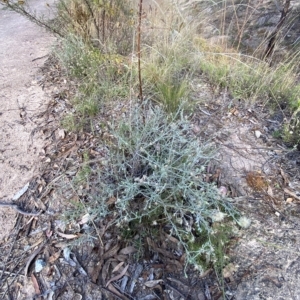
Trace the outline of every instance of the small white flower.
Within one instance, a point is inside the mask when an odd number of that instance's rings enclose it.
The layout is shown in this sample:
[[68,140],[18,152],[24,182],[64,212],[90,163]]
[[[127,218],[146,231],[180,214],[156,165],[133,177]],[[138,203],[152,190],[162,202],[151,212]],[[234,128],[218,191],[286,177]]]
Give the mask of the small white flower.
[[242,216],[238,221],[239,226],[246,229],[250,227],[251,223],[251,220],[244,216]]
[[214,213],[213,214],[211,217],[212,221],[215,222],[219,222],[223,220],[225,218],[226,214],[219,211],[218,211]]
[[175,222],[178,224],[182,225],[183,221],[181,217],[180,219],[179,217],[175,219]]
[[195,268],[193,269],[197,271],[201,269],[200,268],[199,266],[195,264],[193,267]]
[[189,239],[189,242],[193,243],[195,240],[195,239],[194,235],[191,235]]

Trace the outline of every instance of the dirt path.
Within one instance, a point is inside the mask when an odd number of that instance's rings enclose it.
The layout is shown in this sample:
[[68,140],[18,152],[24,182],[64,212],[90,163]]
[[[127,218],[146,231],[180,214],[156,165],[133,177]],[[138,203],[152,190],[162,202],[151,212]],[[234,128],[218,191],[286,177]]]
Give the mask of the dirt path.
[[[0,4],[0,101],[1,105],[0,114],[0,202],[10,202],[14,194],[20,190],[30,180],[32,176],[38,174],[40,165],[40,161],[39,154],[44,144],[43,137],[37,134],[31,135],[32,131],[37,127],[37,121],[33,116],[43,109],[49,100],[49,99],[38,83],[37,70],[45,61],[51,45],[54,41],[54,37],[22,16],[6,9]],[[1,207],[0,216],[0,239],[2,239],[9,233],[13,226],[16,213],[12,209]],[[31,0],[29,3],[33,10],[46,16],[49,15],[45,3],[35,0]]]

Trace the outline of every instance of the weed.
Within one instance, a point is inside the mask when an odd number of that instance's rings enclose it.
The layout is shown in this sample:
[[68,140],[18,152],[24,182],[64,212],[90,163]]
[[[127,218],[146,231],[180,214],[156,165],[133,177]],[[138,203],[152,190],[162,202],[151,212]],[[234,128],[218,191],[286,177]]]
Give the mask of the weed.
[[222,282],[223,278],[222,273],[223,269],[228,262],[229,257],[226,257],[226,247],[230,244],[230,239],[234,236],[233,231],[233,226],[223,222],[221,223],[217,222],[213,224],[211,231],[206,233],[200,232],[197,239],[193,241],[189,242],[188,246],[191,252],[197,252],[201,245],[209,240],[212,248],[213,252],[209,251],[197,257],[197,265],[202,267],[200,268],[206,270],[209,266],[213,265],[217,274],[221,281],[221,285],[225,284]]
[[70,200],[70,204],[72,205],[72,209],[66,210],[63,215],[64,222],[68,223],[68,222],[76,220],[76,221],[80,219],[81,218],[83,214],[85,214],[86,209],[82,202],[73,200]]
[[[145,53],[149,54],[146,61],[144,61],[142,75],[143,73],[145,91],[152,95],[153,99],[158,103],[161,103],[165,110],[169,113],[173,113],[177,111],[179,107],[182,107],[182,103],[187,103],[190,90],[189,82],[193,75],[194,71],[193,67],[192,56],[189,57],[187,52],[190,50],[190,39],[185,34],[184,29],[176,38],[167,38],[162,42],[158,42],[147,49],[146,49]],[[168,31],[165,35],[171,35]]]
[[66,114],[63,118],[61,122],[62,127],[66,129],[66,130],[71,132],[74,131],[78,130],[80,127],[78,126],[77,117],[73,114]]
[[272,134],[273,137],[276,138],[280,138],[282,135],[282,131],[280,130],[275,130]]
[[83,99],[83,97],[80,98],[75,102],[76,106],[77,113],[78,113],[82,116],[86,117],[88,116],[93,117],[97,115],[99,108],[99,101],[97,101],[97,98],[99,98],[94,96],[96,95],[92,95],[92,97],[88,97],[85,99]]
[[146,112],[143,104],[143,108],[137,106],[132,113],[132,120],[126,119],[114,128],[115,145],[110,149],[110,164],[98,170],[97,183],[93,183],[97,191],[97,196],[93,194],[94,202],[93,210],[96,214],[98,208],[110,197],[117,198],[114,209],[118,216],[117,222],[121,227],[126,228],[133,234],[141,224],[149,224],[148,229],[158,224],[171,227],[167,232],[176,237],[183,246],[187,256],[186,263],[197,263],[197,259],[204,254],[214,258],[214,246],[211,242],[211,238],[207,238],[204,243],[200,243],[198,248],[191,251],[189,246],[191,241],[196,241],[204,236],[208,237],[214,232],[210,225],[212,215],[220,210],[226,215],[235,218],[235,211],[228,201],[220,196],[216,187],[203,181],[204,172],[207,164],[213,156],[213,149],[207,144],[199,142],[192,134],[191,126],[180,110],[173,116],[167,116],[160,107],[150,107]]

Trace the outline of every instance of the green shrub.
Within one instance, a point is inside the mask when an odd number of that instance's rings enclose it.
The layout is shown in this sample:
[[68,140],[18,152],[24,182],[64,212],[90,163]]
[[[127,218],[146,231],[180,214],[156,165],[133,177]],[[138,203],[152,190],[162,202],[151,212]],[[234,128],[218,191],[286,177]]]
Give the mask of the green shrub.
[[72,34],[69,34],[66,38],[62,39],[60,45],[55,49],[55,53],[64,66],[68,72],[70,76],[75,77],[82,79],[87,76],[91,77],[91,76],[95,77],[97,75],[97,71],[98,65],[104,60],[100,52],[87,44],[82,38]]

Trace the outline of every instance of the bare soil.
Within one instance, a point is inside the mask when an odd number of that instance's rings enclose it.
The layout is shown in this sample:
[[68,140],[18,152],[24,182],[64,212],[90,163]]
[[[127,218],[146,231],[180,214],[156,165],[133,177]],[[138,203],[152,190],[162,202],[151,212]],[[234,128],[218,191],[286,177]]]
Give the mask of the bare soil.
[[[1,103],[0,120],[0,202],[10,203],[14,195],[29,182],[31,178],[39,173],[40,163],[40,155],[44,141],[43,135],[39,134],[34,134],[34,130],[38,125],[39,120],[35,118],[35,115],[44,110],[50,99],[38,83],[37,70],[44,64],[54,39],[51,35],[25,18],[13,12],[6,9],[0,4],[0,99]],[[4,239],[10,232],[13,228],[17,211],[7,207],[0,207],[1,211],[0,220],[0,240]],[[46,4],[43,2],[33,0],[29,3],[36,12],[47,14]]]
[[272,136],[272,130],[281,126],[276,114],[270,113],[269,109],[258,104],[250,105],[233,100],[224,92],[220,95],[214,97],[203,92],[206,86],[202,86],[199,94],[206,98],[195,119],[197,128],[205,128],[199,134],[212,138],[219,149],[219,156],[214,169],[211,170],[212,174],[217,174],[218,185],[226,186],[236,206],[242,214],[251,220],[251,228],[241,230],[237,236],[235,245],[227,250],[230,260],[224,270],[227,293],[227,299],[241,299],[245,300],[262,299],[300,299],[299,280],[299,236],[300,172],[299,164],[300,152],[292,149],[288,149],[279,141]]

